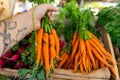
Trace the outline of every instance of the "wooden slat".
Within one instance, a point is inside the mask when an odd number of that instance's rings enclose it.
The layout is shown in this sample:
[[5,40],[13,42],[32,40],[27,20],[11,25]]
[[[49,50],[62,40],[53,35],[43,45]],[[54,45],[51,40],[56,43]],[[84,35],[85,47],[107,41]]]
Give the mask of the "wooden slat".
[[73,70],[68,70],[60,69],[56,69],[53,74],[50,75],[52,79],[53,78],[63,79],[61,78],[66,79],[79,80],[89,80],[87,79],[92,80],[105,80],[110,79],[110,72],[108,68],[106,67],[104,68],[93,71],[88,74],[82,74],[78,72],[79,73],[73,73]]
[[106,35],[108,39],[108,41],[109,45],[108,43],[110,50],[111,54],[115,63],[114,66],[114,68],[117,74],[116,79],[116,80],[120,80],[118,69],[117,65],[116,62],[117,64],[116,60],[113,48],[109,34],[106,34]]
[[117,74],[116,78],[113,80],[120,80],[118,69],[116,60],[115,55],[113,48],[113,47],[110,36],[109,35],[102,26],[98,25],[99,31],[100,29],[102,36],[101,34],[102,39],[101,37],[103,44],[104,42],[105,47],[111,54],[115,63],[114,68]]
[[11,76],[10,77],[14,76],[14,77],[18,76],[18,72],[17,74],[18,71],[16,70],[5,68],[1,68],[0,70],[0,74],[7,76]]
[[[87,80],[108,80],[110,77],[110,72],[108,68],[106,67],[101,69],[100,69],[90,72],[92,73],[86,74],[82,74],[78,72],[79,73],[73,73],[73,70],[68,70],[60,69],[56,69],[53,74],[51,74],[49,79],[47,80],[51,79],[49,80],[53,79],[51,80],[57,80],[62,79],[60,80],[64,79],[77,80],[84,80],[82,79]],[[5,75],[9,77],[15,76],[13,77],[18,77],[18,70],[16,70],[4,68],[5,69],[1,69],[0,71],[0,74]]]

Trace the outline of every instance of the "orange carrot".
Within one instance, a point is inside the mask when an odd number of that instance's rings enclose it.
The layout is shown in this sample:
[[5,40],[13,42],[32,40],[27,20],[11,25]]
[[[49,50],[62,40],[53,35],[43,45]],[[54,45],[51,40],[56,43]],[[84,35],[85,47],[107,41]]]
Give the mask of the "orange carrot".
[[68,67],[68,69],[72,69],[72,67],[74,63],[72,62],[71,62]]
[[43,57],[45,64],[46,73],[49,73],[50,69],[49,60],[49,46],[48,33],[43,33]]
[[92,70],[91,65],[92,63],[89,56],[88,57],[88,71],[91,72],[91,68]]
[[95,61],[93,55],[91,51],[91,47],[89,41],[90,40],[87,40],[85,41],[87,53],[89,56],[92,62],[93,66],[94,69],[95,67]]
[[72,47],[72,51],[70,57],[67,62],[66,66],[69,66],[70,63],[73,59],[78,47],[79,39],[77,39],[75,43]]
[[107,67],[113,67],[109,64],[108,64],[104,58],[100,56],[100,55],[96,49],[92,46],[91,47],[93,53],[99,61],[103,62]]
[[92,37],[93,38],[97,41],[100,42],[100,41],[94,34],[89,31],[87,31]]
[[62,53],[66,55],[63,56],[63,58],[59,64],[58,63],[58,68],[61,68],[62,66],[67,60],[69,56],[66,52]]
[[85,41],[81,38],[79,39],[80,51],[82,54],[83,65],[84,67],[86,72],[87,72],[86,63],[85,65],[86,61],[86,50]]
[[79,63],[80,71],[82,73],[84,73],[83,62],[81,61],[80,65]]
[[53,62],[55,57],[56,57],[55,44],[55,40],[52,34],[49,34],[49,39],[50,43],[49,41],[50,45],[50,49],[49,47],[50,51],[50,57],[51,55],[50,62],[50,67],[54,69],[54,62]]
[[54,35],[55,41],[56,47],[55,45],[56,49],[56,54],[58,59],[59,57],[59,52],[60,48],[59,39],[55,30],[55,29],[52,28],[51,30],[53,37]]
[[113,64],[114,64],[113,58],[112,57],[108,51],[98,42],[94,39],[91,40],[97,45],[95,46],[99,46],[97,47],[103,52],[101,53],[105,53],[104,54],[109,61]]
[[41,57],[42,51],[42,40],[43,32],[44,32],[43,28],[40,28],[38,32],[37,31],[36,40],[37,44],[36,49],[37,56],[36,61],[37,67],[39,65]]
[[74,67],[73,71],[74,73],[77,72],[78,66],[78,59],[80,54],[79,53],[81,52],[78,51],[75,55],[74,63]]
[[101,68],[105,67],[104,62],[103,64],[100,60],[100,68]]
[[99,68],[99,63],[97,58],[95,58],[96,70]]
[[75,32],[73,37],[72,44],[73,45],[74,45],[77,38],[77,32]]
[[73,59],[78,47],[79,39],[77,39],[74,45],[75,46],[72,46],[71,59]]
[[110,68],[111,71],[116,78],[117,74],[114,68],[115,67],[110,67]]
[[98,45],[95,45],[97,44],[93,42],[93,39],[90,39],[89,41],[90,45],[94,47],[99,53],[101,57],[105,60],[106,60],[106,58],[103,52],[99,49]]

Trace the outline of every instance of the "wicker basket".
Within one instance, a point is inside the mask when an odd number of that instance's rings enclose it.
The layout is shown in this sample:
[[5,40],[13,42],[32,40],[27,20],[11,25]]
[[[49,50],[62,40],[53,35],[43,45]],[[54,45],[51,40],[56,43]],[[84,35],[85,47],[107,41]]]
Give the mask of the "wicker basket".
[[[111,73],[110,72],[108,68],[106,67],[104,68],[102,68],[92,72],[88,74],[75,73],[74,74],[72,70],[66,70],[60,69],[56,69],[53,74],[51,74],[49,78],[46,80],[110,80]],[[111,52],[112,55],[115,62],[115,66],[114,67],[117,73],[117,74],[116,78],[113,78],[113,80],[119,80],[119,77],[118,68],[116,64],[116,61],[114,53],[112,44],[109,36],[104,29],[105,28],[100,27],[97,29],[101,32],[99,33],[102,33],[101,41],[103,42],[107,50]],[[11,76],[18,77],[17,71],[18,72],[17,70],[8,69],[4,68],[0,70],[0,74],[6,75],[7,76]]]

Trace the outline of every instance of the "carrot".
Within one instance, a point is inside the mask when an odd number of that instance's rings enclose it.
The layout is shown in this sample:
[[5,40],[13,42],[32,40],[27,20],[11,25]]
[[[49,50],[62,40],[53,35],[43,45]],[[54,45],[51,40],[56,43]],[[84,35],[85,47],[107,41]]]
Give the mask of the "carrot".
[[92,67],[91,64],[92,64],[89,56],[88,57],[88,70],[90,73],[92,68],[90,67]]
[[89,64],[88,57],[90,56],[86,56],[85,60],[86,58],[85,66],[86,64],[86,71],[88,74],[89,70]]
[[58,68],[61,68],[62,66],[67,60],[69,56],[66,52],[62,53],[65,54],[63,57],[62,61],[58,64]]
[[110,54],[101,44],[94,39],[91,40],[98,46],[98,47],[102,52],[103,53],[104,53],[107,59],[113,64],[114,64],[114,62],[111,55]]
[[94,34],[89,31],[87,31],[92,37],[93,38],[97,41],[100,42],[100,41]]
[[48,33],[43,33],[43,57],[45,64],[46,73],[49,73],[50,69],[49,60],[49,39],[48,41],[49,37],[48,39]]
[[77,38],[77,32],[75,32],[73,37],[72,44],[73,45],[74,45]]
[[72,62],[71,62],[68,67],[68,69],[72,69],[72,67],[74,63]]
[[73,71],[74,73],[77,72],[78,66],[78,60],[80,53],[79,55],[80,51],[79,53],[80,49],[75,55],[74,63],[74,67]]
[[116,78],[117,74],[114,68],[115,67],[110,67],[110,68],[111,71]]
[[78,47],[79,39],[77,39],[74,45],[75,46],[72,46],[71,59],[73,59]]
[[108,64],[104,58],[100,56],[100,55],[96,49],[92,46],[91,47],[93,53],[99,61],[103,62],[107,67],[113,67],[109,64]]
[[94,47],[99,53],[101,57],[105,60],[106,60],[106,56],[104,54],[99,48],[100,45],[96,45],[96,43],[94,43],[93,39],[90,39],[89,41],[90,45]]
[[80,64],[79,63],[80,71],[82,74],[84,71],[83,64],[82,60]]
[[56,49],[56,53],[58,59],[59,58],[59,54],[60,48],[59,39],[55,30],[55,28],[54,30],[52,27],[51,32],[55,39],[55,41],[56,47],[55,45]]
[[97,58],[95,58],[96,70],[99,68],[99,62]]
[[65,50],[61,51],[62,53],[61,57],[60,55],[61,60],[64,58],[65,54],[66,51]]
[[50,51],[50,57],[51,55],[50,62],[50,68],[51,66],[54,70],[54,62],[53,61],[56,56],[55,45],[55,40],[52,34],[49,34],[49,39],[50,43],[49,41],[50,45],[50,49],[49,47]]
[[93,66],[94,69],[95,67],[95,61],[93,55],[91,51],[91,47],[89,41],[90,40],[87,40],[85,41],[87,54],[88,54],[92,62]]
[[66,66],[68,66],[73,59],[78,47],[79,39],[77,39],[75,43],[72,47],[72,51],[70,57],[67,62]]
[[42,51],[42,40],[43,32],[44,32],[43,28],[40,28],[38,32],[37,31],[36,39],[37,43],[36,50],[37,56],[36,61],[37,67],[39,65],[41,57]]
[[41,64],[44,65],[46,64],[44,64],[43,55],[43,50],[42,48],[41,60]]
[[91,61],[89,56],[86,56],[86,60],[87,70],[89,73],[91,70]]
[[100,60],[100,68],[101,68],[105,67],[104,62],[103,64]]
[[106,56],[109,61],[113,64],[115,63],[112,58],[112,57],[108,51],[104,48],[99,40],[98,38],[97,40],[97,37],[89,31],[87,32],[94,38],[92,40],[94,41],[97,46],[98,44],[98,48],[99,47],[102,52],[103,50],[103,52]]
[[86,73],[87,72],[86,63],[85,65],[86,61],[86,49],[85,42],[81,37],[79,40],[79,44],[80,48],[78,49],[80,49],[80,53],[82,53],[82,58],[81,58],[83,61],[83,65],[85,69]]

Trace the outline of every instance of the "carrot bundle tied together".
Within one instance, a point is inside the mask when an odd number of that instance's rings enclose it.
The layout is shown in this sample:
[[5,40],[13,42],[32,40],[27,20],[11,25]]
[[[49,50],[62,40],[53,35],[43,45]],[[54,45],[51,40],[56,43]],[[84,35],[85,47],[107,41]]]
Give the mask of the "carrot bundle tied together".
[[46,73],[49,73],[50,72],[50,68],[54,69],[55,68],[54,63],[54,59],[59,58],[59,56],[58,56],[60,48],[59,43],[59,39],[56,32],[53,28],[49,29],[52,30],[50,32],[52,33],[46,32],[48,28],[47,26],[47,29],[42,27],[38,30],[36,37],[37,46],[36,47],[36,63],[37,67],[41,64],[45,66]]
[[[114,60],[112,59],[112,55],[105,49],[97,37],[89,31],[86,31],[86,34],[91,35],[89,36],[93,37],[85,40],[80,37],[80,35],[77,35],[80,33],[75,33],[71,44],[72,44],[72,50],[70,55],[67,56],[70,58],[67,58],[63,56],[62,59],[63,59],[60,63],[58,67],[58,68],[73,69],[73,72],[81,71],[79,72],[84,73],[88,73],[92,71],[93,70],[100,69],[98,68],[108,67],[115,76],[116,76],[116,73],[113,67],[114,63]],[[73,67],[70,67],[70,64],[73,64]],[[64,64],[63,62],[64,60]],[[61,64],[62,62],[62,66]]]

